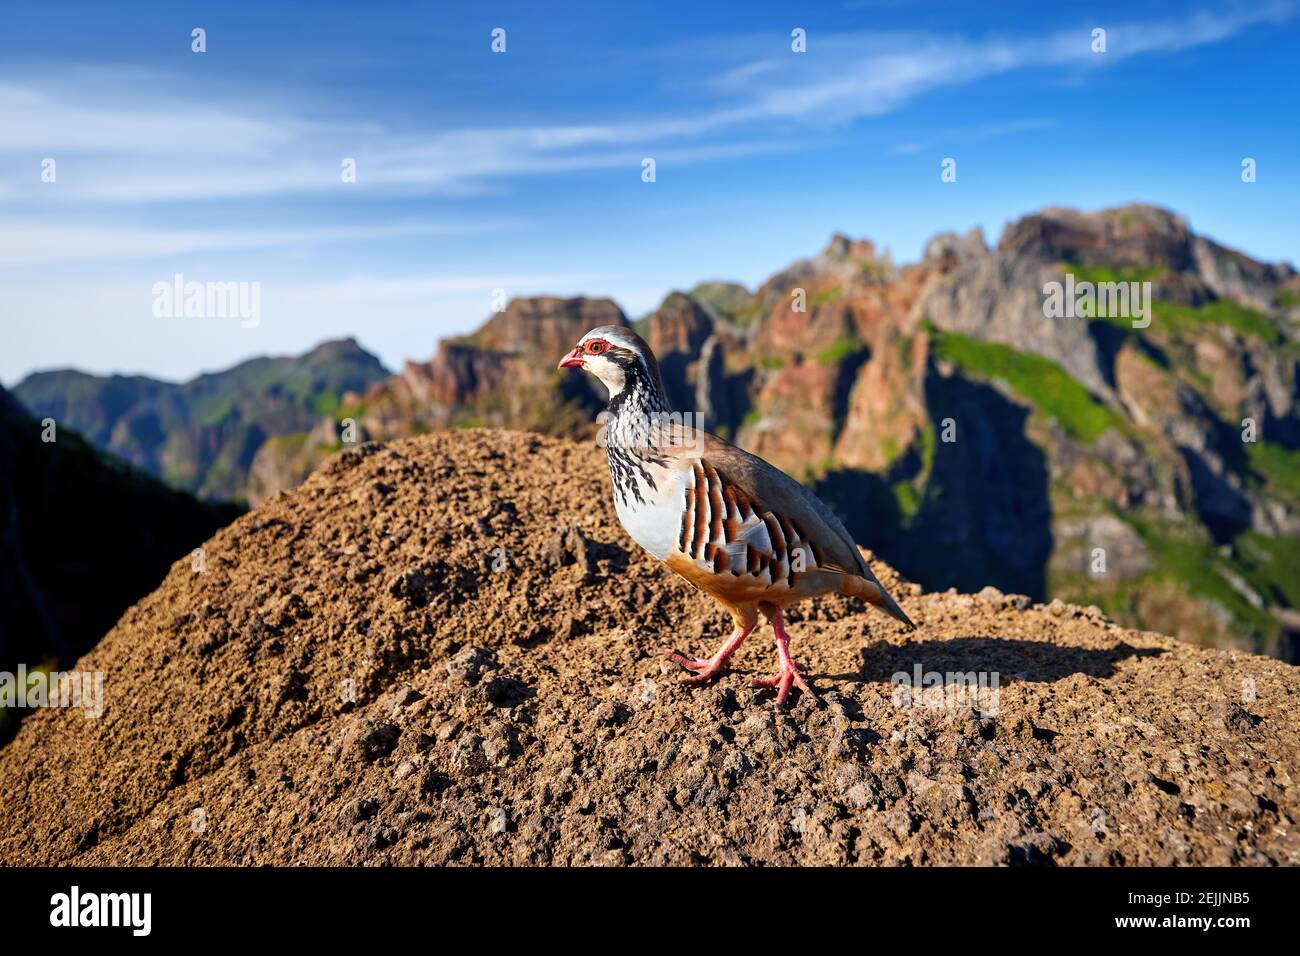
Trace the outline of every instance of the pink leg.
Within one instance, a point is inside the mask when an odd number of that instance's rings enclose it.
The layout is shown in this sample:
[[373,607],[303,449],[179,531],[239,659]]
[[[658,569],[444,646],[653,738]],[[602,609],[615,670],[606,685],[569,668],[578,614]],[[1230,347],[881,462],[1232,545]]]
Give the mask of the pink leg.
[[690,658],[677,651],[672,651],[667,655],[668,659],[690,670],[697,672],[695,676],[686,678],[685,683],[692,684],[704,684],[713,679],[725,666],[728,659],[740,646],[753,629],[754,625],[736,629],[727,640],[711,658],[702,660]]
[[783,616],[779,608],[775,608],[771,620],[775,633],[776,645],[780,667],[780,671],[775,677],[754,680],[751,686],[757,687],[774,688],[778,690],[776,701],[778,707],[783,706],[793,686],[797,687],[805,693],[814,696],[812,691],[802,676],[796,663],[791,659],[788,649],[789,639],[784,630]]

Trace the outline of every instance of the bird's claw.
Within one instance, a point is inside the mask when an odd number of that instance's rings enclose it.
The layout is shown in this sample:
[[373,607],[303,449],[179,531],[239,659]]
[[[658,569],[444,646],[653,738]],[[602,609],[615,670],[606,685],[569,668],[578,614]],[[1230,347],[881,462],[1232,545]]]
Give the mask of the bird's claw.
[[677,651],[672,651],[667,654],[667,659],[689,670],[696,672],[694,676],[685,678],[683,682],[687,684],[696,685],[706,684],[715,678],[724,668],[724,662],[712,659],[704,660],[691,658]]
[[782,666],[781,670],[775,677],[754,679],[751,683],[751,687],[758,688],[777,688],[776,703],[778,707],[783,706],[792,688],[795,687],[811,697],[816,698],[816,694],[802,676],[796,663],[790,660]]

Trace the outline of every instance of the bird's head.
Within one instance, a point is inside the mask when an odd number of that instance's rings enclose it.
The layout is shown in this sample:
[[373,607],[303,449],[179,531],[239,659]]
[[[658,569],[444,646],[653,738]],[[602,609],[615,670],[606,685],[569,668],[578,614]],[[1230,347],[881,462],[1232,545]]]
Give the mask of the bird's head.
[[640,382],[657,394],[662,394],[662,385],[656,359],[648,344],[629,328],[618,326],[604,326],[589,330],[573,349],[560,360],[558,368],[580,367],[594,375],[607,387],[611,401],[624,392],[631,383]]

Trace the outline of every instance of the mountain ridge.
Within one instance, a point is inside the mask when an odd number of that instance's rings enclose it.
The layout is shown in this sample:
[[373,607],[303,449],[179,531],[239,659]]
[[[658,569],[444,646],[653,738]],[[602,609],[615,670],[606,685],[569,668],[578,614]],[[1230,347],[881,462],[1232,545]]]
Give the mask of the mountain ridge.
[[16,386],[13,393],[38,418],[52,417],[85,435],[94,445],[182,489],[212,500],[245,500],[253,455],[268,437],[295,433],[312,426],[335,409],[339,395],[390,373],[352,338],[324,341],[301,356],[254,357],[217,372],[206,372],[178,384],[144,376],[97,376],[68,369],[31,373]]
[[[1293,609],[1300,597],[1286,567],[1300,556],[1300,497],[1289,473],[1300,464],[1295,361],[1300,352],[1300,278],[1289,264],[1267,265],[1191,232],[1184,218],[1156,207],[1132,205],[1087,214],[1058,207],[1011,222],[992,246],[977,231],[936,235],[919,263],[897,266],[870,242],[835,234],[821,252],[777,272],[752,292],[732,283],[703,283],[696,293],[671,292],[658,309],[633,323],[657,352],[674,407],[701,412],[707,426],[813,485],[841,510],[851,530],[911,577],[930,587],[994,585],[1044,598],[1052,594],[1099,602],[1118,618],[1213,644],[1261,647],[1297,660]],[[371,436],[385,439],[450,424],[528,427],[558,434],[588,434],[599,399],[573,398],[549,371],[555,357],[523,334],[518,348],[533,379],[522,414],[511,386],[440,394],[442,416],[418,425],[384,382],[348,406]],[[1152,325],[1143,330],[1114,315],[1063,321],[1046,314],[1043,287],[1068,275],[1082,282],[1150,282]],[[442,348],[430,365],[408,364],[401,389],[412,396],[434,387],[438,365],[470,368],[485,355],[470,335]],[[1231,437],[1243,419],[1251,419],[1261,441],[1249,445]],[[940,425],[965,419],[971,430],[946,443]]]
[[[1185,218],[1159,207],[1132,204],[1092,213],[1054,206],[1010,222],[992,245],[979,230],[935,235],[918,262],[898,266],[870,241],[835,233],[820,252],[781,269],[753,290],[718,279],[667,296],[656,310],[631,323],[612,299],[539,297],[513,300],[472,333],[443,340],[432,358],[339,394],[333,412],[267,436],[250,456],[243,494],[256,503],[295,485],[340,445],[340,423],[354,422],[353,440],[398,438],[445,427],[503,426],[571,436],[592,435],[602,396],[585,377],[556,375],[555,359],[592,325],[632,323],[657,351],[673,406],[700,413],[706,426],[809,483],[840,511],[850,529],[911,578],[933,588],[994,585],[1042,599],[1057,595],[1101,605],[1117,619],[1215,645],[1262,648],[1291,660],[1300,659],[1300,590],[1289,571],[1300,555],[1300,397],[1300,278],[1289,264],[1266,264],[1192,232]],[[1063,282],[1150,284],[1149,326],[1115,314],[1054,318],[1045,305],[1045,287]],[[1242,441],[1249,421],[1256,441]]]

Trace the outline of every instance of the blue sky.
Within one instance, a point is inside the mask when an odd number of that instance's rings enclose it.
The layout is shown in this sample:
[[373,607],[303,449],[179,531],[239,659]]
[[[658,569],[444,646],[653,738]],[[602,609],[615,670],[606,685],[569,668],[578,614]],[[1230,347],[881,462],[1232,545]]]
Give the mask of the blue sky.
[[[794,259],[816,253],[834,231],[872,239],[901,262],[914,261],[932,234],[980,226],[993,242],[1007,222],[1048,204],[1095,208],[1139,200],[1175,208],[1199,231],[1262,259],[1300,261],[1299,13],[1295,3],[936,3],[746,4],[734,11],[707,4],[185,3],[67,3],[7,2],[0,40],[0,279],[4,292],[0,381],[11,385],[30,370],[65,366],[183,378],[258,354],[300,353],[322,339],[352,334],[391,366],[432,355],[437,338],[475,328],[490,312],[493,292],[610,295],[633,317],[652,309],[669,290],[720,277],[755,285]],[[262,320],[155,318],[152,286],[179,273],[188,280],[260,282]],[[1258,182],[1242,184],[1239,164],[1248,155],[1258,162]],[[939,181],[944,157],[957,159],[957,183]],[[206,29],[207,53],[191,52],[192,28]],[[806,30],[807,53],[791,52],[791,30]],[[491,30],[506,29],[506,53],[491,52]],[[656,182],[641,182],[642,158],[656,159]],[[41,182],[43,159],[56,159],[57,181]],[[357,182],[343,183],[340,163],[356,160]],[[1105,54],[1090,49],[1096,27],[1107,30]]]

